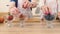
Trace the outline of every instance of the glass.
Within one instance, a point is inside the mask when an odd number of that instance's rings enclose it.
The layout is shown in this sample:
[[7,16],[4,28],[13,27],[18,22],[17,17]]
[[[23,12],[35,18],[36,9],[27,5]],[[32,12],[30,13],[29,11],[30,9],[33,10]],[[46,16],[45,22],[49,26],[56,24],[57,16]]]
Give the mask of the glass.
[[[51,13],[48,13],[48,14],[44,14],[44,17],[46,21],[46,24],[47,24],[48,28],[53,28],[54,26],[53,26],[54,20],[56,19],[56,16],[57,16],[57,3],[56,3],[56,0],[45,0],[44,4],[50,8],[50,11]],[[49,11],[49,10],[48,10]],[[52,14],[51,14],[52,13]]]
[[26,15],[20,14],[19,17],[20,26],[23,27],[24,27],[24,23],[25,23],[27,19]]
[[6,23],[8,27],[11,27],[12,25],[13,19],[13,15],[6,15],[5,18]]
[[47,27],[49,28],[53,28],[53,24],[52,24],[54,21],[56,16],[55,15],[55,14],[52,15],[50,14],[46,15],[44,15],[44,17],[46,21]]

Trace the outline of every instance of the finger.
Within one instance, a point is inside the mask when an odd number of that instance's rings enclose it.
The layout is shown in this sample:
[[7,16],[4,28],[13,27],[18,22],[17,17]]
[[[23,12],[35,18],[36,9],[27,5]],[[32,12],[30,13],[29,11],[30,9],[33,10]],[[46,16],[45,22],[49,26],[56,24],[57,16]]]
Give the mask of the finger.
[[28,6],[28,7],[32,7],[32,5],[29,1]]
[[25,2],[24,5],[24,7],[26,7],[28,3],[29,2]]

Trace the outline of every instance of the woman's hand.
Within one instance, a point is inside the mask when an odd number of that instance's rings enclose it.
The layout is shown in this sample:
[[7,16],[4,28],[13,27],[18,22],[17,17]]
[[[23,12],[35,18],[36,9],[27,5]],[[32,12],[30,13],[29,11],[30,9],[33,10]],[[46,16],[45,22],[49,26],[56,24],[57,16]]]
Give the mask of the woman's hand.
[[11,8],[10,9],[10,14],[15,15],[17,15],[21,12],[15,7]]
[[25,1],[22,6],[22,7],[26,9],[27,8],[33,8],[37,6],[38,5],[34,2]]
[[45,5],[41,7],[41,8],[43,12],[43,13],[47,13],[51,12],[51,8]]

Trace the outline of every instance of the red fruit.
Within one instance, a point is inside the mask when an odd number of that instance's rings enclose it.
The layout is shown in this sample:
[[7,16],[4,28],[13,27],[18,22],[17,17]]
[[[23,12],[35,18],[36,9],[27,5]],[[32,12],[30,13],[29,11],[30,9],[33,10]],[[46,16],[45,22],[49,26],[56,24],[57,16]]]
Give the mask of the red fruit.
[[12,14],[11,16],[10,14],[8,17],[8,20],[12,20],[13,18]]
[[4,22],[4,18],[2,17],[0,17],[0,23],[3,23]]
[[20,19],[24,19],[25,17],[22,13],[19,17]]

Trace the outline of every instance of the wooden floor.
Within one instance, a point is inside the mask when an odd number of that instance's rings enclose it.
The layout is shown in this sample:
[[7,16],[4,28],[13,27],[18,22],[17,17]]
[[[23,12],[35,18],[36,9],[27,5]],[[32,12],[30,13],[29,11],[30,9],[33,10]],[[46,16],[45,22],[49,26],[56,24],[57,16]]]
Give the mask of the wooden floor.
[[24,27],[20,27],[18,24],[20,23],[13,23],[13,26],[11,27],[9,27],[5,24],[0,24],[0,34],[60,34],[60,23],[52,23],[54,24],[54,28],[47,28],[46,24],[43,24],[43,22],[39,23],[23,23],[25,24]]

